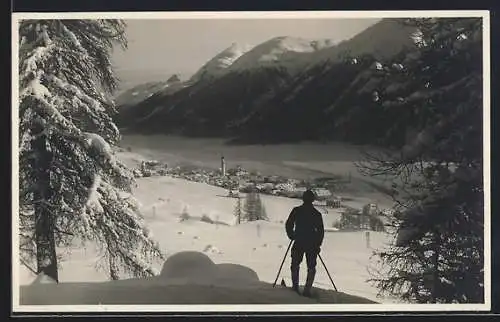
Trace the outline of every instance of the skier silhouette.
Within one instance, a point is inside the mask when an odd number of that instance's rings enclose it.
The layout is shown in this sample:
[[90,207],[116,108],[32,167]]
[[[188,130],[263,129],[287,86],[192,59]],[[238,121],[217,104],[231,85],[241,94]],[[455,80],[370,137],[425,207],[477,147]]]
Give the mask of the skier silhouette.
[[302,195],[303,204],[292,209],[292,210],[285,224],[287,236],[294,241],[291,251],[291,265],[292,287],[294,291],[299,292],[299,276],[300,266],[305,253],[308,270],[306,281],[303,293],[304,296],[311,296],[311,290],[316,271],[316,262],[324,236],[324,227],[321,213],[312,205],[315,198],[315,194],[311,190],[307,190]]

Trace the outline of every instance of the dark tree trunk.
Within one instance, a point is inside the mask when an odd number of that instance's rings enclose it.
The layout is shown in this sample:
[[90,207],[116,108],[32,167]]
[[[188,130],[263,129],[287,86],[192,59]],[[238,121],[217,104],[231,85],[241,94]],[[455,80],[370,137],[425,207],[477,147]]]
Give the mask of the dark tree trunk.
[[240,224],[241,222],[241,199],[238,195],[238,206],[237,219],[237,223]]
[[54,230],[55,226],[53,210],[50,205],[53,193],[50,183],[50,168],[52,160],[52,153],[47,147],[47,137],[43,132],[44,129],[42,124],[37,123],[32,129],[32,133],[35,137],[33,141],[33,150],[35,151],[34,168],[36,186],[34,198],[35,198],[35,240],[36,244],[37,272],[39,274],[43,273],[58,282],[58,274],[57,261]]
[[440,240],[439,231],[435,231],[434,234],[435,234],[434,241],[434,247],[432,259],[433,272],[432,279],[432,289],[431,302],[436,304],[437,300],[436,299],[438,290],[439,278],[439,258]]
[[108,257],[109,264],[110,276],[111,280],[119,280],[119,278],[118,269],[114,260],[111,254],[109,254],[109,259]]

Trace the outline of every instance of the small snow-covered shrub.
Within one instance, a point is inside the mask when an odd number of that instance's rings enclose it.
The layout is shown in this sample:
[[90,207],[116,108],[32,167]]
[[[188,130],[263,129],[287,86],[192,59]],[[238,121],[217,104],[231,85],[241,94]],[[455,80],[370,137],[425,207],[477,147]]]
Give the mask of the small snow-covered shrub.
[[188,210],[184,210],[179,217],[179,218],[181,222],[184,221],[189,220],[191,218],[187,211]]
[[206,223],[213,224],[214,222],[210,217],[205,214],[203,214],[200,220],[201,221]]

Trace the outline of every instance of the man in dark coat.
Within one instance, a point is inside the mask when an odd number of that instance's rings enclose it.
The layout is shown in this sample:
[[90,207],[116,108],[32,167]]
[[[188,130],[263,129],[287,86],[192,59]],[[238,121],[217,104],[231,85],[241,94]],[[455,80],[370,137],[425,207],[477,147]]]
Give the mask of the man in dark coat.
[[310,190],[306,190],[303,195],[303,204],[294,208],[291,212],[286,222],[286,232],[289,238],[294,241],[291,251],[291,265],[292,287],[294,291],[298,292],[300,266],[305,253],[308,271],[305,285],[303,295],[308,296],[312,295],[310,294],[316,271],[316,260],[322,244],[324,236],[324,227],[321,213],[312,205],[316,195]]

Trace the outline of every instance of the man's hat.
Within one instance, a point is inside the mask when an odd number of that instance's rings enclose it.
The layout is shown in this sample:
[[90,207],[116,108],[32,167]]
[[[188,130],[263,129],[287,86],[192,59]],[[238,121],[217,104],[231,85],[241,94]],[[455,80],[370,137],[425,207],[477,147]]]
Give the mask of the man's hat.
[[313,191],[309,189],[303,193],[302,199],[304,202],[308,202],[312,203],[316,198],[316,197]]

